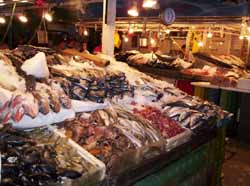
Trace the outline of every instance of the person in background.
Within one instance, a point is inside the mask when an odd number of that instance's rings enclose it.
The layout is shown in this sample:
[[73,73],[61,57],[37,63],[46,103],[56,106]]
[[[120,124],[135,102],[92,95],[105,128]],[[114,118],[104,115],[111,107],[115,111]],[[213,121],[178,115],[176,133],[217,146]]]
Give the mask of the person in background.
[[80,52],[87,54],[89,54],[90,53],[87,48],[87,42],[82,42],[81,45]]
[[102,51],[102,43],[100,41],[100,44],[94,48],[94,49],[93,53],[96,54],[103,52]]

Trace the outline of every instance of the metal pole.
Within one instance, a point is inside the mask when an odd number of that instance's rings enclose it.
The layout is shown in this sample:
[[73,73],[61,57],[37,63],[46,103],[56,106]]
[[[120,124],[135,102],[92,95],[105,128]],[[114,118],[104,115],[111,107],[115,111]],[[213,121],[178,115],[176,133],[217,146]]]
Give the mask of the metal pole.
[[114,55],[114,39],[115,29],[116,11],[116,0],[104,0],[103,3],[103,16],[102,41],[102,53],[112,56]]

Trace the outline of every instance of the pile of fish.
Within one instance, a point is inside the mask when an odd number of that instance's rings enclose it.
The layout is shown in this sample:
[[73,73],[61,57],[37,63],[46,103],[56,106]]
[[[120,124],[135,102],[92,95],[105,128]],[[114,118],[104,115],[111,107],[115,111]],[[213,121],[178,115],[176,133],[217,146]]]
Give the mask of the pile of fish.
[[195,56],[198,60],[204,60],[213,64],[214,64],[219,67],[232,68],[239,68],[244,69],[246,68],[246,64],[239,58],[233,55],[227,55],[229,56],[221,55],[216,55],[204,53],[196,53]]
[[126,53],[117,55],[116,58],[118,61],[122,61],[127,63],[132,66],[140,66],[142,65],[155,68],[168,69],[172,69],[179,70],[188,68],[193,64],[188,62],[187,62],[179,58],[174,58],[169,56],[157,54],[158,53],[148,53],[144,54],[140,53],[134,53],[128,52]]
[[88,100],[99,103],[104,103],[105,99],[112,98],[116,96],[122,97],[126,94],[133,96],[134,88],[131,86],[129,84],[124,73],[112,74],[107,74],[103,75],[100,72],[99,76],[94,76],[94,73],[85,77],[86,74],[82,73],[81,70],[77,71],[67,71],[60,70],[60,74],[58,68],[55,74],[55,66],[54,68],[54,73],[51,73],[57,78],[53,78],[61,84],[65,92],[71,99],[80,100]]
[[[30,137],[26,134],[11,128],[7,125],[0,130],[0,141],[1,163],[1,186],[8,186],[12,185],[19,186],[46,186],[50,185],[61,184],[67,180],[79,179],[81,175],[88,171],[83,163],[83,159],[72,148],[70,149],[65,145],[64,141],[60,141],[61,139],[53,137],[49,134],[43,136],[42,141],[38,141],[38,140]],[[73,160],[76,163],[72,163]]]
[[134,113],[137,114],[138,114],[142,117],[150,121],[152,125],[160,131],[163,137],[167,139],[170,138],[177,136],[177,135],[182,133],[186,130],[184,128],[180,127],[176,121],[168,117],[162,113],[159,109],[151,107],[147,106],[149,107],[146,107],[142,110],[134,109]]
[[112,67],[112,62],[110,69],[114,70],[119,69],[124,69],[127,78],[131,85],[135,87],[134,96],[133,98],[126,96],[121,100],[116,100],[118,103],[123,105],[132,111],[136,108],[136,109],[141,110],[145,107],[149,106],[157,108],[167,116],[171,118],[176,121],[182,126],[187,128],[194,129],[200,126],[204,126],[214,120],[220,120],[230,116],[230,114],[214,104],[203,100],[197,97],[190,96],[166,82],[161,81],[150,77],[142,73],[130,68],[124,63],[119,63],[113,66]]
[[[134,107],[147,106],[155,107],[169,117],[175,120],[181,125],[192,129],[213,118],[223,119],[228,114],[212,104],[188,95],[166,82],[154,79],[129,67],[123,63],[111,62],[110,65],[104,68],[97,67],[94,63],[82,59],[78,62],[72,57],[67,57],[57,53],[51,49],[28,46],[21,46],[3,56],[1,62],[7,67],[2,70],[6,75],[10,70],[13,77],[20,80],[10,87],[7,87],[8,83],[0,82],[0,94],[2,95],[0,101],[0,109],[5,111],[0,116],[1,122],[7,122],[10,120],[17,122],[21,120],[24,115],[34,118],[40,113],[45,115],[51,112],[58,113],[63,108],[67,109],[71,108],[71,99],[79,100],[88,103],[88,101],[99,103],[109,102],[110,104],[117,103],[133,111]],[[28,75],[23,71],[22,64],[35,57],[42,52],[46,55],[46,59],[49,64],[50,74],[50,78],[37,78],[32,75]],[[162,60],[167,57],[151,54],[146,59],[153,59]],[[138,54],[130,56],[135,57]],[[171,61],[169,58],[165,60]],[[23,91],[20,87],[23,87]]]
[[[37,78],[32,75],[28,75],[22,68],[22,64],[26,62],[21,60],[21,59],[10,53],[5,53],[7,54],[0,53],[0,107],[1,114],[0,115],[0,119],[1,123],[14,122],[19,122],[26,115],[32,118],[36,118],[40,112],[46,116],[49,112],[53,112],[57,113],[61,111],[61,109],[71,109],[71,101],[59,84],[55,81],[50,79]],[[33,61],[34,65],[37,62],[37,61]]]
[[83,113],[76,119],[72,122],[64,122],[59,125],[60,131],[64,132],[67,137],[71,138],[88,151],[106,164],[108,175],[116,175],[131,166],[145,159],[156,155],[161,152],[162,144],[160,134],[148,122],[125,110],[120,107],[116,106],[90,113]]

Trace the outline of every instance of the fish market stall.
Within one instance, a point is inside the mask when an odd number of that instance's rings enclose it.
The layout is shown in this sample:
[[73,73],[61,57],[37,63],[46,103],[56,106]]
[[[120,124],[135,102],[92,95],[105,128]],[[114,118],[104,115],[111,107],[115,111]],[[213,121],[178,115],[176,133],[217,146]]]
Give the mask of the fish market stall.
[[[1,72],[0,91],[1,126],[0,133],[1,163],[1,186],[18,184],[23,185],[86,185],[139,185],[144,183],[143,179],[149,179],[152,175],[170,172],[185,159],[197,156],[197,170],[202,170],[201,177],[207,181],[212,174],[214,180],[207,185],[216,185],[219,180],[221,162],[223,154],[224,126],[232,115],[214,104],[189,95],[166,82],[155,79],[130,67],[124,63],[119,63],[112,59],[105,65],[100,65],[93,59],[61,53],[50,48],[37,47],[29,45],[23,45],[13,50],[2,51],[0,57]],[[190,178],[196,174],[195,169],[189,176],[183,173],[183,168],[179,167],[180,177],[185,180]],[[207,157],[210,163],[201,166],[199,162]],[[173,185],[181,182],[181,180],[174,180]],[[192,166],[187,164],[185,168]]]

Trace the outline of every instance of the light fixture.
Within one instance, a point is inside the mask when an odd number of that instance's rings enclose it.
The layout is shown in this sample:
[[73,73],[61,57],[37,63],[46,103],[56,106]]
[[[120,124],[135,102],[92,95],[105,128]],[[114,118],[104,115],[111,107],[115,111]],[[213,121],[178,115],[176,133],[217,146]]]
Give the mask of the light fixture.
[[5,3],[1,3],[0,1],[0,6],[3,6],[7,4]]
[[243,34],[242,36],[241,34],[239,37],[240,40],[243,40],[244,38]]
[[124,36],[124,42],[126,42],[126,44],[129,40],[127,36]]
[[169,29],[167,29],[166,32],[168,34],[170,34],[171,30]]
[[88,36],[88,34],[89,34],[87,29],[85,27],[83,34],[85,35],[83,36]]
[[207,38],[212,38],[213,36],[212,31],[211,33],[211,28],[209,26],[208,31]]
[[139,15],[138,9],[137,6],[137,2],[135,1],[133,1],[133,3],[131,7],[129,8],[127,13],[129,13],[127,14],[133,17],[138,17]]
[[201,41],[199,42],[198,43],[198,47],[203,47],[203,45],[204,45],[202,41]]
[[129,34],[133,34],[134,32],[134,28],[130,27],[128,31]]
[[154,7],[157,3],[157,0],[144,0],[142,6],[144,8],[150,8]]
[[4,17],[0,17],[0,24],[5,24],[6,23],[6,19]]
[[212,38],[213,36],[213,35],[210,31],[207,35],[208,38]]
[[47,11],[44,15],[44,17],[48,22],[52,22],[53,19],[51,14],[48,12]]
[[250,41],[250,36],[247,36],[247,40]]
[[219,45],[223,45],[223,42],[219,42]]
[[20,14],[19,19],[22,23],[27,23],[28,21],[27,17],[25,15],[21,15]]
[[150,43],[153,47],[156,43],[155,39],[151,38],[150,41]]

